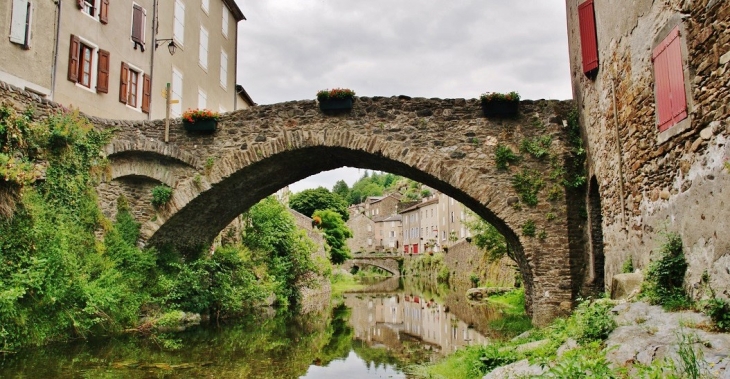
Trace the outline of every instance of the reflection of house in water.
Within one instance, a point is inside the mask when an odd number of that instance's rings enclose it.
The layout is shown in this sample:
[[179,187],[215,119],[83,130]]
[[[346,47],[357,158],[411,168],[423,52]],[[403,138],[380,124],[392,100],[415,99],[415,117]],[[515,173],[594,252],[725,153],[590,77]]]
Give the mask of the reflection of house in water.
[[459,320],[442,305],[415,295],[387,295],[361,294],[359,295],[348,295],[345,300],[345,304],[352,309],[351,321],[356,338],[366,342],[371,346],[376,345],[382,345],[397,351],[402,349],[405,341],[417,342],[427,349],[437,351],[446,354],[464,346],[487,343],[488,339],[471,328],[465,323]]

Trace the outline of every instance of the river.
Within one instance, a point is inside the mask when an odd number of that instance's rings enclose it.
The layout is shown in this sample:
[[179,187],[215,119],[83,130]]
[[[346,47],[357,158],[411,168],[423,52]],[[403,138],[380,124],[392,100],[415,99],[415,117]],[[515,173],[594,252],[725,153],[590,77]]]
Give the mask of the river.
[[433,361],[466,345],[486,343],[490,337],[498,336],[500,312],[487,306],[471,304],[464,299],[462,290],[452,291],[443,286],[411,280],[391,279],[373,287],[375,291],[348,293],[337,299],[326,309],[304,315],[276,315],[272,310],[223,324],[201,326],[179,333],[163,335],[157,338],[138,338],[131,336],[81,341],[25,350],[15,354],[0,356],[0,378],[307,378],[407,378],[408,366]]

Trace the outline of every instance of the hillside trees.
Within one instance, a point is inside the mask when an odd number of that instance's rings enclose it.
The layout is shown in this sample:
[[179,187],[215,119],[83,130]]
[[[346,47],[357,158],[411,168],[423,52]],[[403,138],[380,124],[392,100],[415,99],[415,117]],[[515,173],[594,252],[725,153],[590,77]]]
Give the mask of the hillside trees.
[[319,187],[315,189],[307,189],[292,195],[289,202],[289,206],[293,209],[311,218],[316,210],[325,210],[329,209],[339,214],[344,221],[348,221],[349,214],[347,209],[348,205],[343,198],[323,187]]

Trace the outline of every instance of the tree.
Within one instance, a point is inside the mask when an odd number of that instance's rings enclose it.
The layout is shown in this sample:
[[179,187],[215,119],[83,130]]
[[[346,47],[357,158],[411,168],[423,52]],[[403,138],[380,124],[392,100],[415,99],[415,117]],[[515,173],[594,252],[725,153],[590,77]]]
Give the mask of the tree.
[[252,207],[244,214],[246,225],[243,237],[243,244],[252,250],[256,259],[264,260],[269,268],[268,272],[274,277],[277,283],[276,293],[279,300],[285,303],[296,303],[300,294],[296,285],[310,272],[316,272],[317,269],[311,257],[316,248],[315,244],[309,239],[303,231],[297,230],[296,223],[293,217],[284,206],[273,197],[269,196]]
[[495,261],[500,259],[506,255],[513,260],[515,259],[503,235],[492,225],[474,213],[470,211],[464,224],[471,230],[473,243],[485,252],[489,261]]
[[338,180],[333,187],[332,192],[338,195],[343,199],[348,199],[349,193],[350,193],[350,189],[347,184],[344,180]]
[[289,204],[291,208],[311,218],[316,211],[329,209],[339,213],[343,220],[347,221],[349,217],[347,202],[337,194],[331,192],[322,186],[317,188],[304,190],[291,196]]
[[322,220],[320,227],[324,232],[326,244],[329,246],[330,260],[333,264],[340,264],[351,257],[349,249],[346,244],[346,240],[353,236],[352,232],[345,224],[339,214],[331,210],[318,210],[312,215],[318,217]]

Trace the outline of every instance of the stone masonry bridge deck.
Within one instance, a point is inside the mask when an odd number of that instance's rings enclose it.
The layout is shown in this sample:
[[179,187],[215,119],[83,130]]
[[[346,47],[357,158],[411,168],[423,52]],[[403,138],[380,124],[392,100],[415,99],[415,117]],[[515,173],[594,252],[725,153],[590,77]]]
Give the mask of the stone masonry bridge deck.
[[349,271],[354,267],[360,268],[369,266],[379,268],[397,277],[400,276],[400,263],[403,258],[401,257],[370,257],[366,258],[362,257],[355,257],[345,261],[340,267],[348,271]]
[[[479,100],[410,98],[402,97],[357,97],[352,112],[335,115],[322,114],[314,100],[296,101],[255,107],[222,115],[216,133],[208,134],[185,132],[179,120],[172,120],[169,142],[163,142],[164,124],[162,120],[138,122],[92,119],[96,126],[115,129],[114,139],[105,150],[111,166],[98,189],[106,215],[114,216],[114,199],[123,194],[128,198],[138,220],[142,222],[142,244],[172,244],[182,247],[199,246],[209,242],[241,213],[260,200],[287,185],[320,172],[346,166],[385,171],[405,176],[448,194],[494,225],[507,239],[514,252],[525,283],[528,310],[536,324],[543,324],[570,309],[576,288],[575,267],[571,268],[569,206],[583,200],[568,199],[560,186],[560,199],[549,201],[546,193],[558,185],[549,179],[550,162],[525,155],[522,161],[506,170],[496,169],[495,150],[499,143],[517,152],[523,140],[548,135],[553,136],[550,151],[555,157],[552,165],[565,166],[568,153],[563,122],[573,102],[547,101],[522,101],[520,115],[513,119],[489,119],[482,116]],[[539,203],[533,208],[522,203],[512,184],[513,176],[523,170],[530,170],[543,176],[545,184],[538,195]],[[161,182],[174,189],[171,202],[158,209],[150,205],[150,189]],[[523,225],[533,223],[541,238],[523,236]]]

